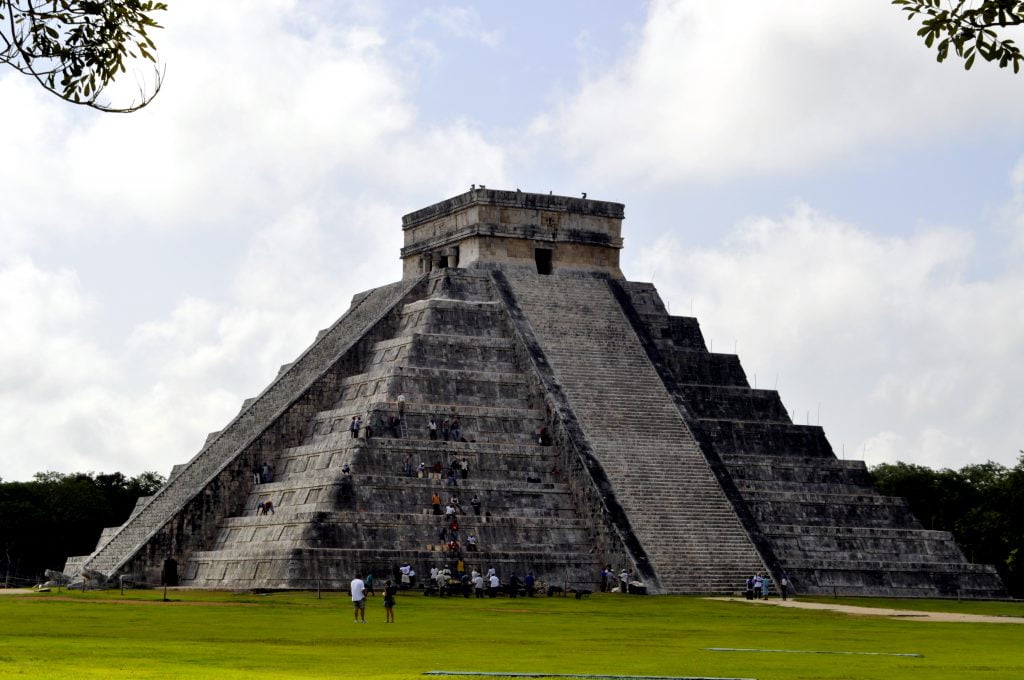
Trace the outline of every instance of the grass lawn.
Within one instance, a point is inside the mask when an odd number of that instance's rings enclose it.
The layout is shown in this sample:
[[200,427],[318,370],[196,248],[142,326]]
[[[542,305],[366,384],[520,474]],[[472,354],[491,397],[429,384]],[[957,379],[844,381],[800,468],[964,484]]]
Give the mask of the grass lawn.
[[[416,678],[428,670],[729,677],[771,679],[1024,678],[1024,625],[920,622],[761,606],[688,597],[594,596],[588,599],[555,598],[475,600],[425,598],[417,594],[399,596],[395,625],[385,625],[380,596],[369,599],[367,625],[354,625],[348,595],[327,592],[319,601],[314,593],[243,594],[173,591],[165,604],[160,591],[106,592],[0,595],[0,677],[87,678],[317,678],[321,677]],[[707,651],[714,647],[920,654],[924,657],[732,652]],[[899,601],[899,607],[944,609],[947,602]]]

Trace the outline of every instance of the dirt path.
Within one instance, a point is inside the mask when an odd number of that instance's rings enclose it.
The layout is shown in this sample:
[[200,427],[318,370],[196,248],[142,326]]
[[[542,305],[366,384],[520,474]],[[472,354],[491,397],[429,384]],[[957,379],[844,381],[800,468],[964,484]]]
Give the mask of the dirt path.
[[710,598],[723,601],[740,602],[763,606],[774,606],[804,609],[835,611],[852,615],[869,616],[877,616],[931,622],[954,622],[1024,624],[1024,617],[967,614],[947,612],[934,612],[905,609],[877,608],[814,602],[806,602],[795,600],[755,600],[749,601],[744,598],[734,597]]

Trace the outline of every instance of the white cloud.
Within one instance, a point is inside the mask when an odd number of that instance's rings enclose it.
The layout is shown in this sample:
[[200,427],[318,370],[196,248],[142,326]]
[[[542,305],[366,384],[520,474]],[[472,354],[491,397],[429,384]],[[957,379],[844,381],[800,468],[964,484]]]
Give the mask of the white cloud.
[[958,230],[929,229],[908,237],[880,237],[800,205],[782,219],[756,218],[740,224],[718,248],[691,250],[670,234],[637,255],[633,268],[655,273],[656,285],[675,313],[688,315],[690,302],[706,336],[720,353],[737,349],[751,383],[770,389],[776,386],[797,422],[815,424],[819,416],[838,456],[866,457],[869,462],[901,460],[954,467],[991,458],[1012,464],[1024,435],[1024,426],[1015,412],[1020,399],[1024,368],[1018,359],[1024,343],[1024,274],[1015,268],[981,281],[968,279],[964,273],[975,245],[971,236]]
[[[125,117],[83,112],[48,96],[17,74],[0,72],[0,121],[19,133],[0,137],[0,156],[21,159],[0,169],[5,205],[0,227],[0,324],[6,331],[0,350],[0,438],[11,447],[2,476],[25,479],[41,469],[167,470],[198,452],[207,432],[226,425],[246,397],[254,396],[325,327],[346,311],[352,294],[400,278],[401,214],[480,181],[505,179],[505,152],[465,119],[427,123],[418,121],[409,83],[382,34],[359,8],[330,22],[295,2],[262,2],[258,10],[244,12],[214,3],[175,6],[157,39],[168,73],[164,90],[149,108]],[[146,231],[157,239],[171,232],[198,254],[215,253],[194,263],[170,254],[157,275],[131,279],[84,277],[60,258],[74,260],[79,243],[95,257],[96,243],[114,243],[100,255],[114,271],[136,254],[117,247],[119,233],[146,243]],[[121,300],[170,299],[168,306],[133,304],[136,319],[124,314]],[[193,266],[223,268],[200,279],[216,284],[195,289]],[[92,260],[83,272],[104,268]]]
[[967,74],[955,63],[937,64],[896,7],[862,0],[751,0],[723,3],[716,0],[654,0],[637,47],[613,69],[585,82],[555,113],[539,116],[532,131],[552,134],[568,160],[598,182],[632,182],[714,181],[730,177],[803,170],[829,160],[847,160],[868,145],[903,139],[914,143],[979,119],[1020,121],[1024,116],[1024,102],[1011,74],[985,65]]
[[466,6],[456,6],[448,5],[438,8],[425,9],[423,13],[425,18],[435,23],[455,37],[466,38],[480,43],[489,48],[497,47],[501,43],[502,37],[501,31],[496,29],[489,30],[484,27],[484,23],[480,15],[475,8]]

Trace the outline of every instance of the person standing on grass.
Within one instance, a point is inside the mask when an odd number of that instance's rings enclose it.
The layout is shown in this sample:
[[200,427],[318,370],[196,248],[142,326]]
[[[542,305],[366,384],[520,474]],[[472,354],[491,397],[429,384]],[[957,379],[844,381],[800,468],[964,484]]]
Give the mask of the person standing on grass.
[[789,584],[788,578],[785,573],[781,577],[779,583],[781,598],[784,602],[787,598],[787,595]]
[[393,609],[395,602],[395,597],[398,591],[398,588],[390,579],[386,581],[384,592],[384,602],[383,602],[386,614],[386,623],[394,623],[394,616]]
[[483,599],[484,597],[485,588],[484,577],[478,572],[474,571],[474,574],[472,580],[475,592],[475,597],[478,599]]
[[354,622],[359,623],[365,623],[365,585],[362,579],[357,576],[350,583],[351,598],[354,606]]

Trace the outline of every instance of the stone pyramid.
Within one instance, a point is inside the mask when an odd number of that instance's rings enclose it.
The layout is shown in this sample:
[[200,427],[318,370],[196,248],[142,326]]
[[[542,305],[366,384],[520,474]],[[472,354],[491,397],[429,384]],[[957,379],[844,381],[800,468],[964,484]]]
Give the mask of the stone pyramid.
[[[626,282],[620,271],[622,204],[480,188],[404,216],[403,280],[356,296],[349,310],[255,398],[187,463],[178,466],[155,496],[142,499],[125,525],[105,530],[92,555],[69,558],[64,571],[125,575],[152,582],[180,576],[181,584],[213,588],[344,588],[354,573],[389,576],[403,563],[420,572],[464,559],[467,569],[495,567],[502,578],[531,572],[547,585],[594,590],[603,564],[629,569],[653,593],[735,593],[754,572],[789,577],[795,592],[903,596],[1000,597],[1005,591],[992,566],[968,564],[948,533],[924,530],[901,499],[876,494],[862,462],[837,460],[820,427],[792,424],[776,391],[751,389],[736,355],[709,353],[695,318],[669,316],[652,284]],[[431,496],[461,498],[458,546],[440,533],[449,521],[433,513]],[[415,474],[421,464],[456,469],[454,483]],[[444,440],[441,424],[459,419],[460,441]],[[267,463],[273,479],[263,484],[253,474]],[[355,438],[348,429],[355,415],[365,424]],[[257,514],[257,504],[270,500],[274,514]],[[430,419],[439,425],[436,439],[427,434]],[[465,543],[469,533],[479,542],[474,552]],[[469,506],[474,494],[481,500],[479,514]]]

